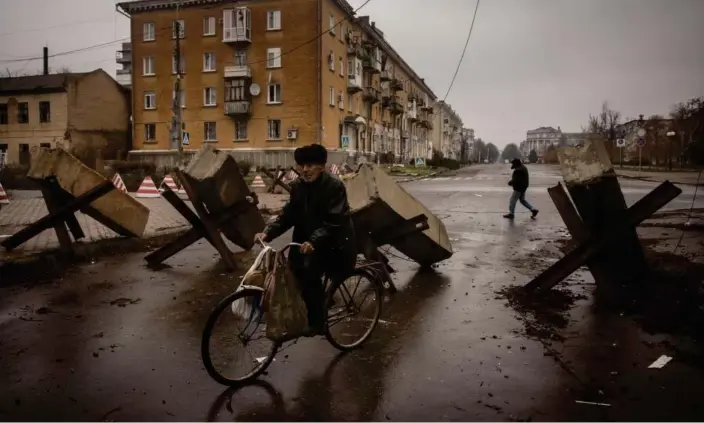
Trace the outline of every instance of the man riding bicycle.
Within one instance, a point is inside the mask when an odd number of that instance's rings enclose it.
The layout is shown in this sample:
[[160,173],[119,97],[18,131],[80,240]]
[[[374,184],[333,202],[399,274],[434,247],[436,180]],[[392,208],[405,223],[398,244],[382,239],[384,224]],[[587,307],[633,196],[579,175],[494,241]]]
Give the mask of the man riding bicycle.
[[292,249],[289,254],[289,263],[300,288],[302,297],[307,307],[310,334],[320,334],[324,332],[327,316],[323,306],[325,293],[322,278],[324,274],[333,281],[339,281],[351,273],[355,266],[357,254],[355,236],[345,187],[343,183],[326,172],[327,152],[325,148],[317,143],[295,149],[294,158],[299,168],[300,178],[291,184],[290,198],[276,220],[268,225],[263,233],[255,234],[255,241],[270,241],[280,236],[293,227],[292,241],[303,244],[299,249]]

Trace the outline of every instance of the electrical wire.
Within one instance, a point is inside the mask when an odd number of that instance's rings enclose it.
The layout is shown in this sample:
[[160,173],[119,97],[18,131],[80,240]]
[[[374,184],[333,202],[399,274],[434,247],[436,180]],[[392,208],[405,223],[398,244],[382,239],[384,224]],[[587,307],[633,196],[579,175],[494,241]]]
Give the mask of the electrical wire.
[[[685,225],[686,225],[690,222],[693,212],[697,196],[698,190],[699,185],[703,170],[700,170],[697,179],[694,192],[693,197],[690,208]],[[673,254],[676,253],[680,245],[683,240],[685,232],[685,228],[683,228],[679,239],[674,249]]]
[[445,96],[443,97],[443,103],[448,97],[454,84],[455,80],[457,76],[464,58],[473,30],[480,1],[481,0],[477,0],[472,20],[466,41],[458,64],[455,72],[452,79]]

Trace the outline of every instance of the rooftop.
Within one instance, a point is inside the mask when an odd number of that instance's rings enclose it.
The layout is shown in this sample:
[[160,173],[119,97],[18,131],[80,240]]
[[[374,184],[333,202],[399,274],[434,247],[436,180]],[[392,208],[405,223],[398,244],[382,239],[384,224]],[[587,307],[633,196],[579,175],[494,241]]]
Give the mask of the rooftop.
[[38,75],[4,78],[0,78],[0,94],[5,95],[36,93],[61,92],[65,91],[68,84],[71,80],[79,78],[87,74],[85,73],[60,73],[58,74]]

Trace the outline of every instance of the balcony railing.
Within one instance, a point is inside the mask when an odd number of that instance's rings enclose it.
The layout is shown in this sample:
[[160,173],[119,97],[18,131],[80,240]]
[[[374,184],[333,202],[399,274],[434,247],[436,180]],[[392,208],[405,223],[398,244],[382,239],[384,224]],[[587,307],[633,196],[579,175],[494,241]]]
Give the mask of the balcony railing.
[[223,28],[223,42],[228,43],[251,43],[251,29],[243,27],[233,27],[231,28]]
[[393,79],[393,75],[391,71],[387,69],[386,70],[382,70],[380,77],[381,81],[384,82],[390,81]]
[[365,86],[364,91],[363,99],[372,103],[376,103],[380,101],[381,99],[381,93],[377,88],[373,87],[366,87]]
[[399,99],[392,99],[390,102],[390,110],[392,115],[398,115],[403,113],[404,109],[403,105],[397,100]]
[[400,80],[396,79],[398,78],[393,78],[390,83],[389,88],[394,91],[400,91],[403,89],[403,85]]
[[347,55],[350,56],[361,57],[362,53],[361,54],[361,49],[358,44],[356,44],[352,43],[347,46]]
[[246,100],[242,100],[238,101],[226,101],[224,104],[224,114],[230,116],[234,116],[247,115],[251,113],[251,103]]
[[117,51],[116,54],[116,62],[120,64],[127,63],[131,63],[132,61],[132,56],[131,51]]
[[362,77],[357,75],[352,74],[348,76],[347,89],[348,93],[353,94],[362,91],[363,89],[361,82],[362,81]]
[[372,73],[380,73],[380,63],[377,63],[377,60],[373,58],[369,55],[367,54],[362,57],[362,62],[364,70],[366,70]]
[[252,76],[251,70],[250,66],[246,65],[226,65],[224,69],[224,74],[225,78],[251,78]]

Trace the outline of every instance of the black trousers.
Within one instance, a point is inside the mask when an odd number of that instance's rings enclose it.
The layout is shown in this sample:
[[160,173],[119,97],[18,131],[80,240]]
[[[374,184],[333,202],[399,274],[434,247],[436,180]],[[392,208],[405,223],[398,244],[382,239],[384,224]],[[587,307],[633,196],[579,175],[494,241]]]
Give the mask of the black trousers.
[[303,299],[308,311],[309,326],[321,326],[327,318],[327,310],[324,310],[325,290],[322,279],[324,275],[333,281],[337,281],[348,276],[354,268],[356,257],[338,257],[332,258],[319,254],[303,255],[292,250],[289,257],[289,264],[298,284]]

